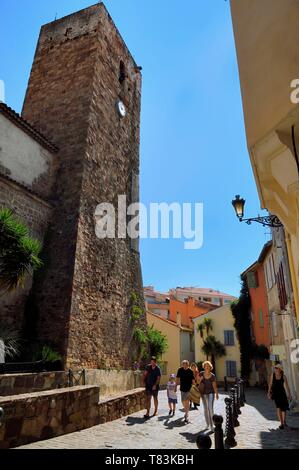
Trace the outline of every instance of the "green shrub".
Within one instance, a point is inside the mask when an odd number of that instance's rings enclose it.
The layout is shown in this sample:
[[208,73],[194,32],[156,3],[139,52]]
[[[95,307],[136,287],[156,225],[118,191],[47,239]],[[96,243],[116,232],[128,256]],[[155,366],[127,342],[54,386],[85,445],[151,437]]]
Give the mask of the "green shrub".
[[41,361],[53,363],[54,362],[61,361],[62,359],[61,355],[50,347],[51,346],[45,345],[41,345],[36,347],[35,351],[33,352],[32,359],[34,361]]

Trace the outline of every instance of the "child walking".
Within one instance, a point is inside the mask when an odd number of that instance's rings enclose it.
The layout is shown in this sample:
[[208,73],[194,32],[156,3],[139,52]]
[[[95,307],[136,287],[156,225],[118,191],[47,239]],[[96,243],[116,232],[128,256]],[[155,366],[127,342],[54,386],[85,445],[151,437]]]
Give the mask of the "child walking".
[[167,384],[167,392],[169,408],[169,416],[173,415],[174,417],[176,408],[177,400],[177,389],[176,378],[176,374],[171,374],[169,378],[169,382]]

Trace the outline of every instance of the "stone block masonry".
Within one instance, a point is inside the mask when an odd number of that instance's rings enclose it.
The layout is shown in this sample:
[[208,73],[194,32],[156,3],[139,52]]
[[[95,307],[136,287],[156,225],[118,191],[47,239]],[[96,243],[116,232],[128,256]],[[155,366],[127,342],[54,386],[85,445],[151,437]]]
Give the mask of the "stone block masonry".
[[[125,194],[129,203],[136,200],[136,189],[138,185],[141,84],[140,72],[103,4],[98,4],[42,27],[23,108],[23,116],[59,148],[58,158],[59,166],[54,191],[51,199],[55,206],[45,245],[44,255],[47,260],[45,267],[35,281],[32,296],[34,304],[38,311],[38,338],[56,347],[64,357],[65,366],[72,367],[130,369],[136,357],[130,313],[130,297],[133,292],[138,293],[140,306],[144,307],[141,270],[138,249],[128,238],[99,240],[95,235],[94,213],[98,203],[107,202],[117,205],[118,195]],[[118,99],[125,104],[127,113],[123,119],[116,110]],[[140,326],[145,325],[145,315],[140,321]]]
[[19,374],[8,374],[0,375],[0,396],[9,396],[29,393],[67,387],[69,378],[67,372],[61,371],[56,372],[48,372],[36,374],[25,373]]
[[0,398],[0,405],[4,410],[5,416],[4,423],[0,430],[0,449],[6,449],[60,436],[95,426],[99,424],[115,420],[145,408],[145,402],[146,398],[144,389],[136,389],[103,401],[99,403],[99,388],[91,386],[81,386],[65,389],[48,391]]
[[50,438],[72,432],[81,430],[99,424],[100,420],[98,403],[99,401],[99,387],[81,387],[33,393],[2,398],[0,398],[0,405],[3,409],[5,414],[4,423],[0,428],[0,449],[15,447],[24,444]]

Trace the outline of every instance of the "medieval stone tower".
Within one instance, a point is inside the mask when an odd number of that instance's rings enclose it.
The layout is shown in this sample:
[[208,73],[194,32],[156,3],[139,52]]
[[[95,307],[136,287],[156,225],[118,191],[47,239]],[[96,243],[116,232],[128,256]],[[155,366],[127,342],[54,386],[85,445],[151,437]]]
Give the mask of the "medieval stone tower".
[[43,26],[41,30],[22,113],[23,117],[29,121],[59,148],[56,184],[51,199],[54,209],[44,248],[44,270],[36,275],[27,321],[33,321],[31,317],[36,317],[38,339],[53,345],[62,353],[67,366],[128,368],[134,358],[134,349],[132,341],[132,325],[130,321],[131,296],[134,291],[143,307],[142,280],[138,247],[129,239],[98,239],[95,234],[95,210],[98,204],[104,202],[112,203],[117,209],[118,195],[126,195],[128,203],[138,202],[139,148],[141,85],[140,71],[115,26],[104,5],[98,4]]

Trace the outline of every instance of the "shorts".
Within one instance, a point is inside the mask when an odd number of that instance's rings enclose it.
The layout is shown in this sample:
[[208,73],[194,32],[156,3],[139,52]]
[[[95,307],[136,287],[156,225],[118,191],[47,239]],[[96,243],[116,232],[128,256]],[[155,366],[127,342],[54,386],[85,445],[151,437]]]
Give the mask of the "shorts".
[[146,388],[146,393],[147,397],[152,397],[156,398],[158,397],[159,389],[158,387],[156,390],[154,390]]
[[182,402],[187,401],[189,401],[190,397],[190,392],[188,391],[189,392],[185,392],[181,391],[181,400]]
[[177,399],[168,398],[168,403],[171,404],[177,404]]

